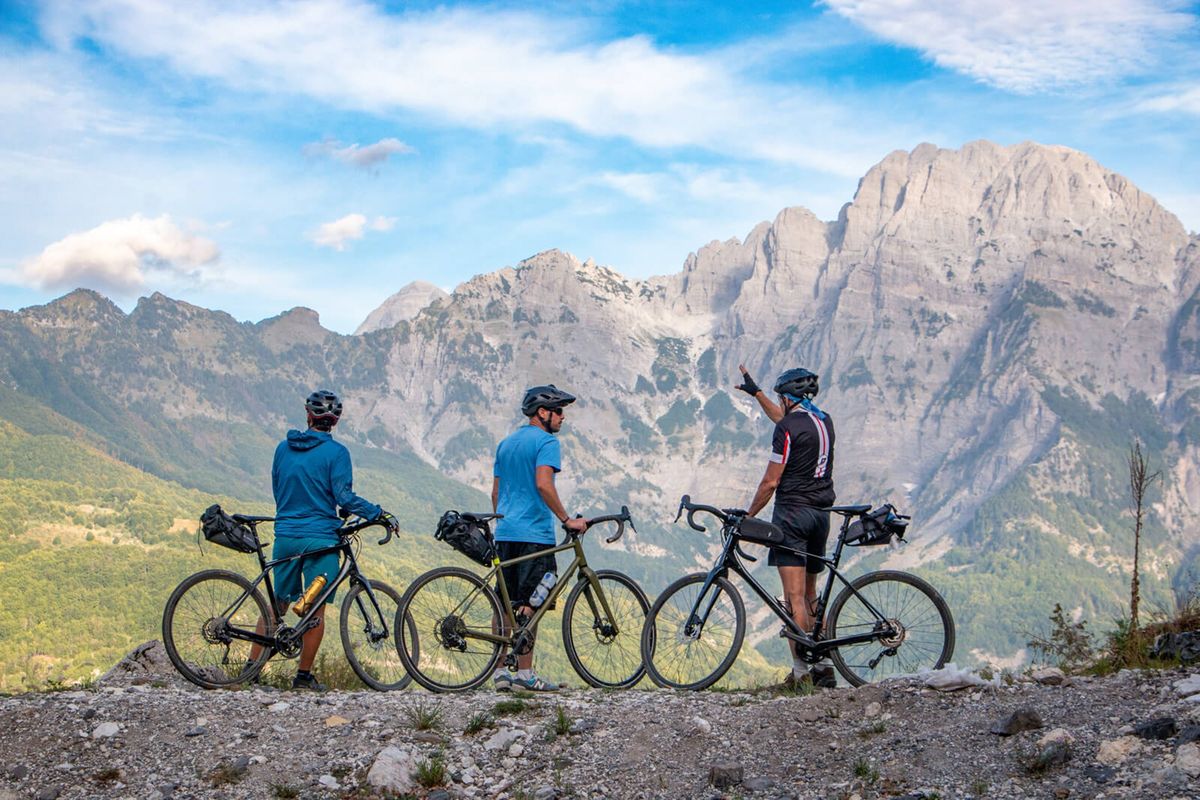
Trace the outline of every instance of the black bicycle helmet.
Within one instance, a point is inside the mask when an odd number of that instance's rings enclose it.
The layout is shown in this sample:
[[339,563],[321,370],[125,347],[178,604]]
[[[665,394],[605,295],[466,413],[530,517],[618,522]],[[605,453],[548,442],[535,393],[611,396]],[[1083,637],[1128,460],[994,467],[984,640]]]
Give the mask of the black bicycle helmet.
[[576,397],[557,388],[553,384],[532,387],[527,390],[522,401],[522,413],[527,417],[533,417],[539,408],[554,409],[560,409],[576,401]]
[[316,390],[309,395],[304,406],[314,421],[333,423],[340,419],[343,409],[342,403],[336,394],[327,390]]
[[778,378],[774,387],[775,394],[787,395],[799,399],[815,396],[819,392],[818,376],[811,371],[801,368],[793,368],[782,373]]

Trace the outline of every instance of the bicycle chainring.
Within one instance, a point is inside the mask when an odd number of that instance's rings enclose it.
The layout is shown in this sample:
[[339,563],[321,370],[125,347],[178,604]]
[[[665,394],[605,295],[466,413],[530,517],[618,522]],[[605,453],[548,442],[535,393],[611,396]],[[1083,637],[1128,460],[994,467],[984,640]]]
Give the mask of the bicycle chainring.
[[287,625],[282,625],[277,629],[275,637],[276,641],[275,652],[286,659],[293,659],[299,655],[302,645],[302,634]]

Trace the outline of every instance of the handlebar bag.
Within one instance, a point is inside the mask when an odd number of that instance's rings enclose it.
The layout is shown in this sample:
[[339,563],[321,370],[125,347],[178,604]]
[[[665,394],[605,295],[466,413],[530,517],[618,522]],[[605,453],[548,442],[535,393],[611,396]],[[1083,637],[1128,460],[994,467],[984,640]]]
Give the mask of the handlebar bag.
[[749,516],[744,516],[739,525],[739,536],[744,540],[769,546],[781,545],[785,538],[783,530],[772,523]]
[[214,504],[207,509],[200,518],[202,533],[208,542],[243,553],[255,553],[259,548],[259,542],[254,531],[250,526],[237,522],[218,505]]
[[848,526],[844,540],[847,545],[856,546],[878,546],[890,543],[894,536],[903,539],[907,526],[907,522],[898,518],[892,505],[887,504],[868,512]]
[[487,522],[475,519],[469,514],[465,515],[453,510],[445,512],[440,519],[434,534],[436,539],[447,543],[454,549],[481,566],[491,566],[496,554],[495,546]]

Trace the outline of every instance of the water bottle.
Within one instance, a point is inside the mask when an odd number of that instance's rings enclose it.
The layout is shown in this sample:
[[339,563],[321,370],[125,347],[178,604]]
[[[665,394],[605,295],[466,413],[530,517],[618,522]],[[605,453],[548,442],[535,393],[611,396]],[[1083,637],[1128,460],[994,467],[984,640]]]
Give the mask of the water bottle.
[[308,611],[312,604],[317,598],[326,583],[326,578],[322,575],[318,575],[311,583],[300,599],[293,607],[293,611],[299,616],[303,617]]
[[529,605],[535,608],[541,606],[558,579],[556,573],[547,571],[543,576],[541,580],[530,596],[529,601]]

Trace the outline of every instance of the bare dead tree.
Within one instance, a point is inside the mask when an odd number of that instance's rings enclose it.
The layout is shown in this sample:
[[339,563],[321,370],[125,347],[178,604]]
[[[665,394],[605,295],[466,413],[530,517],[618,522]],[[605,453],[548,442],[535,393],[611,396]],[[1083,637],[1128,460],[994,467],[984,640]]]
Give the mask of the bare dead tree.
[[1161,472],[1149,472],[1146,458],[1140,446],[1140,441],[1135,440],[1129,451],[1128,460],[1131,507],[1134,517],[1134,560],[1131,587],[1131,596],[1130,633],[1136,633],[1139,623],[1140,585],[1140,539],[1143,527],[1146,494],[1150,485],[1161,477]]

